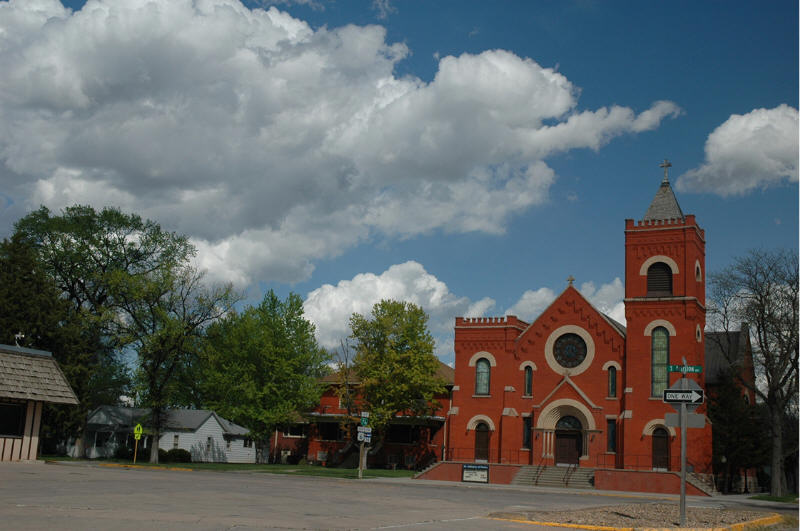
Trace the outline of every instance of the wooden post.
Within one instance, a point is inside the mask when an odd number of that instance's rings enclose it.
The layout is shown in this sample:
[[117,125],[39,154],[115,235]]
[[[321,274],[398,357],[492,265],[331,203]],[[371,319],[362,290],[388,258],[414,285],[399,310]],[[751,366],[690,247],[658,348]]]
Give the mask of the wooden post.
[[364,442],[361,442],[359,448],[359,460],[358,479],[363,479],[363,475],[364,451]]
[[138,438],[135,438],[135,446],[133,463],[135,464],[136,463],[138,447]]

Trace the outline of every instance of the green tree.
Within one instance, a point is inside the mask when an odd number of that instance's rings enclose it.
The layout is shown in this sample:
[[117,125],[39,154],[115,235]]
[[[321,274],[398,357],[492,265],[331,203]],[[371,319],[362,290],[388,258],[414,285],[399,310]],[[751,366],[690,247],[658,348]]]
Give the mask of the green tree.
[[186,237],[163,231],[157,223],[111,208],[95,211],[92,207],[75,205],[53,215],[45,206],[23,217],[15,224],[15,236],[35,250],[37,259],[63,298],[70,303],[76,324],[80,328],[81,354],[68,357],[61,356],[59,360],[80,401],[77,413],[84,421],[76,432],[81,452],[87,412],[99,405],[117,402],[127,390],[128,370],[124,360],[127,337],[121,337],[115,324],[123,313],[120,303],[112,294],[112,280],[121,272],[130,277],[147,277],[168,265],[185,263],[192,255],[193,249]]
[[142,274],[132,274],[123,270],[116,271],[110,278],[110,293],[122,313],[111,323],[115,335],[122,343],[137,351],[138,369],[134,378],[139,392],[138,402],[151,410],[150,427],[155,442],[151,447],[150,462],[158,463],[158,442],[165,419],[166,408],[179,404],[179,396],[184,396],[179,387],[184,380],[178,377],[183,369],[200,350],[204,329],[231,309],[237,298],[231,286],[207,288],[202,284],[203,275],[187,264],[180,262],[165,262],[155,270]]
[[438,406],[434,397],[445,390],[445,382],[436,375],[440,363],[433,353],[434,341],[427,327],[428,315],[419,307],[412,303],[389,300],[383,300],[373,306],[371,318],[355,313],[350,317],[350,324],[355,352],[354,368],[360,380],[363,405],[370,411],[370,424],[380,432],[384,432],[387,425],[398,414],[420,415],[431,414]]
[[261,455],[265,443],[274,429],[295,419],[298,411],[306,411],[318,404],[322,389],[318,379],[328,371],[329,354],[316,343],[314,325],[304,317],[303,303],[299,296],[292,293],[282,302],[271,289],[258,306],[247,308],[240,313],[231,313],[208,328],[206,340],[202,350],[200,395],[205,405],[248,429],[258,445]]
[[[710,316],[726,333],[743,321],[749,324],[752,341],[756,379],[755,383],[739,379],[739,383],[753,390],[768,412],[771,436],[771,495],[780,496],[784,493],[783,466],[785,456],[797,453],[797,440],[784,440],[784,419],[789,408],[797,408],[798,381],[798,256],[796,251],[767,251],[756,250],[736,259],[732,265],[711,277]],[[731,364],[735,364],[735,351],[727,345],[720,345]]]
[[[101,399],[102,389],[95,389],[93,382],[99,376],[88,370],[90,359],[84,334],[86,327],[81,315],[67,300],[61,297],[61,292],[38,259],[35,249],[16,233],[11,239],[0,242],[0,338],[0,343],[13,344],[50,351],[59,363],[77,395],[91,402]],[[48,404],[44,412],[45,424],[41,434],[45,438],[56,434],[79,433],[82,426],[85,410],[72,406]],[[126,384],[122,380],[120,388]]]

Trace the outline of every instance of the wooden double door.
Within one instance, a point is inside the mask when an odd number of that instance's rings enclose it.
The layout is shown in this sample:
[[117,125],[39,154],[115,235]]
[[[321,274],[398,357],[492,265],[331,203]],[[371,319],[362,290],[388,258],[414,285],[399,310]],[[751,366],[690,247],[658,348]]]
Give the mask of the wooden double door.
[[578,431],[556,431],[555,438],[555,461],[556,465],[578,465],[582,450],[582,434]]

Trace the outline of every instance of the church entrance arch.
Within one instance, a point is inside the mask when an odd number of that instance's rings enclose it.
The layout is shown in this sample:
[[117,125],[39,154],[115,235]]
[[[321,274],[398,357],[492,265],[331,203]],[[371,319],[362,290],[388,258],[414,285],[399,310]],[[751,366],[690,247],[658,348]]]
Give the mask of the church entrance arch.
[[653,470],[669,470],[670,457],[669,454],[669,433],[663,428],[656,428],[652,434],[652,466]]
[[583,427],[580,421],[575,416],[567,415],[560,418],[556,424],[555,439],[555,463],[557,466],[574,465],[578,465],[583,450],[582,445],[583,440],[582,431]]
[[484,422],[479,422],[475,427],[475,456],[474,458],[476,462],[488,462],[489,454],[489,448],[490,430],[488,425]]

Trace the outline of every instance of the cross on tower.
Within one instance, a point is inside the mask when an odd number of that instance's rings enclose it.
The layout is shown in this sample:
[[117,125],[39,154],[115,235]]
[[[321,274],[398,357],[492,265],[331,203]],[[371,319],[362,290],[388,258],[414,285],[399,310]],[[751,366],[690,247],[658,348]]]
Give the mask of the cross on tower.
[[659,168],[660,167],[664,169],[664,177],[663,182],[668,182],[668,168],[672,166],[672,164],[666,159],[665,158],[663,162],[659,164]]

